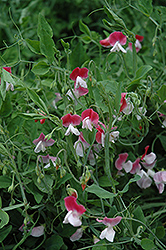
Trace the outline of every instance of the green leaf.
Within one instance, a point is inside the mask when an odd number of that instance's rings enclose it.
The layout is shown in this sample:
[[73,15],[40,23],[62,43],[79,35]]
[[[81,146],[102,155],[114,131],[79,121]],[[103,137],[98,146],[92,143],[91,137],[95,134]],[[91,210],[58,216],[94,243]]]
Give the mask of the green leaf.
[[[3,102],[5,100],[6,96],[6,84],[4,80],[3,75],[1,78],[0,91],[2,98]],[[2,103],[0,106],[1,108]]]
[[48,110],[43,100],[39,97],[35,91],[29,88],[27,88],[27,92],[32,101],[41,109],[47,113],[48,114],[49,114]]
[[122,29],[121,25],[115,23],[113,24],[109,22],[105,19],[103,19],[103,22],[106,27],[112,30],[114,30],[121,31]]
[[50,67],[45,61],[41,61],[39,62],[33,66],[32,71],[34,74],[39,75],[44,75],[45,74],[49,71]]
[[118,195],[116,194],[110,193],[109,191],[105,190],[104,189],[100,187],[95,184],[92,184],[92,185],[86,188],[85,191],[91,193],[92,193],[99,197],[100,198],[106,199],[107,198],[112,198]]
[[3,211],[8,211],[12,210],[25,206],[25,205],[23,202],[22,204],[18,204],[7,207],[5,207],[4,206]]
[[2,69],[1,81],[0,88],[0,92],[3,100],[5,100],[6,96],[6,82],[9,82],[7,83],[15,85],[15,82],[10,73],[4,69]]
[[12,229],[12,225],[10,225],[1,229],[0,230],[0,242],[3,242],[4,240],[8,235]]
[[7,117],[12,113],[13,109],[11,102],[10,95],[10,93],[6,93],[6,97],[4,101],[4,103],[3,101],[0,109],[0,117]]
[[121,93],[121,83],[118,83],[117,86],[116,97],[115,95],[114,105],[117,112],[119,112],[120,107]]
[[85,139],[91,146],[94,141],[96,135],[96,131],[94,129],[91,131],[87,129],[83,129],[82,131],[84,139]]
[[45,249],[50,250],[54,250],[52,249],[56,250],[60,250],[61,248],[64,244],[63,240],[59,235],[55,235],[55,234],[53,235],[49,238],[46,240],[45,245]]
[[88,60],[88,56],[82,43],[82,42],[79,41],[70,55],[70,60],[71,68],[81,67],[84,62]]
[[164,226],[158,226],[156,229],[156,236],[160,239],[164,238],[165,234],[165,230]]
[[166,151],[166,136],[162,135],[159,135],[159,138],[162,145],[165,151]]
[[146,226],[146,219],[143,212],[141,207],[139,206],[138,205],[134,211],[133,210],[134,219],[138,220],[139,221],[134,221],[132,222],[133,226],[133,229],[136,234],[138,227],[142,226],[141,227],[145,230],[146,229],[145,226],[142,225],[143,222]]
[[53,178],[52,180],[51,176],[47,175],[44,175],[44,178],[40,180],[42,182],[38,183],[37,181],[37,177],[35,174],[33,177],[33,180],[35,184],[40,191],[44,193],[50,193],[52,192]]
[[0,154],[7,156],[9,156],[9,154],[7,150],[2,144],[1,142],[0,144]]
[[157,92],[158,95],[162,103],[163,102],[166,100],[166,84],[163,84],[159,89]]
[[140,85],[140,80],[153,68],[149,65],[145,65],[141,66],[136,72],[136,75],[134,80],[131,82],[130,83],[127,89],[128,92],[133,91]]
[[41,54],[40,49],[40,42],[36,40],[32,40],[27,38],[28,39],[25,39],[26,42],[28,46],[31,51],[37,54]]
[[114,13],[111,9],[106,7],[107,6],[104,6],[104,10],[108,17],[112,20],[113,19],[117,24],[118,22],[119,27],[120,25],[122,29],[126,29],[126,26],[123,20]]
[[[0,176],[0,188],[6,188],[10,186],[11,184],[11,179],[9,177],[5,176]],[[5,147],[4,150],[6,150]],[[2,146],[1,144],[0,147]],[[0,149],[1,151],[1,147]]]
[[47,22],[42,14],[39,14],[38,19],[38,28],[37,33],[40,39],[40,50],[43,55],[47,58],[50,63],[52,63],[54,59],[55,50],[54,49],[55,45],[54,42],[52,38],[53,34],[52,30],[50,26]]
[[82,21],[81,19],[79,22],[79,27],[82,32],[90,37],[91,37],[91,33],[87,25],[85,25]]
[[125,186],[123,189],[124,190],[119,191],[120,194],[125,193],[129,190],[129,185],[132,183],[137,181],[141,179],[141,176],[137,175],[135,175],[135,177],[129,180],[129,181]]
[[152,1],[153,0],[138,0],[137,3],[137,8],[145,15],[149,17],[151,14],[153,10]]
[[9,217],[7,213],[1,209],[0,210],[0,229],[3,228],[7,223],[8,225],[9,219]]
[[147,238],[145,238],[141,240],[141,247],[145,250],[152,250],[155,246],[153,241]]
[[35,113],[20,113],[22,114],[18,114],[25,119],[35,119],[39,120],[42,119],[47,118],[49,117],[45,116]]

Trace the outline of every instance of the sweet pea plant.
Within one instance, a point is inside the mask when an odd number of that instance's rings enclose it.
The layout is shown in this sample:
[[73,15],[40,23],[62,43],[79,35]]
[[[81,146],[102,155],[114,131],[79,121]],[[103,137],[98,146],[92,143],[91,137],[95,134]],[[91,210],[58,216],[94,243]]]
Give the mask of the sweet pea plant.
[[165,227],[166,223],[166,205],[165,200],[166,168],[165,152],[166,148],[166,96],[165,73],[165,53],[164,31],[166,7],[153,6],[151,0],[139,1],[119,1],[119,5],[109,4],[105,1],[105,6],[99,11],[104,11],[106,16],[103,22],[103,34],[93,31],[81,20],[79,22],[80,36],[76,36],[70,41],[61,38],[61,49],[55,44],[52,28],[42,13],[38,14],[37,36],[36,40],[24,37],[19,30],[15,46],[19,47],[20,61],[14,62],[4,59],[6,54],[10,48],[2,47],[0,94],[0,189],[1,193],[0,206],[0,237],[1,249],[81,249],[105,250],[114,249],[166,249]]

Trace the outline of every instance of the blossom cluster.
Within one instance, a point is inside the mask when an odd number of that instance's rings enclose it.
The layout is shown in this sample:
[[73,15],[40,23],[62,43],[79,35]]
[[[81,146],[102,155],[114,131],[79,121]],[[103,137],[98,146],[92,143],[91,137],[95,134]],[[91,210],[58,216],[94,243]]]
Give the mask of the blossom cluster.
[[[85,207],[84,206],[77,203],[77,197],[75,197],[71,195],[64,198],[65,204],[65,206],[68,212],[65,217],[63,221],[64,224],[66,224],[70,223],[72,226],[77,227],[81,226],[82,225],[81,217],[86,211]],[[106,217],[102,220],[101,220],[97,218],[96,219],[97,222],[102,223],[107,226],[101,233],[99,237],[102,239],[106,238],[108,241],[113,242],[115,234],[113,227],[119,223],[121,223],[120,222],[122,218],[121,216],[118,216],[114,218],[108,218]],[[75,241],[80,239],[82,236],[83,232],[83,228],[81,227],[70,237],[71,242],[72,241]]]
[[[121,32],[120,31],[116,31],[112,33],[105,39],[101,40],[100,39],[100,44],[104,47],[108,48],[112,47],[110,51],[111,52],[122,51],[123,53],[127,53],[127,50],[131,50],[132,52],[132,43],[130,42],[129,41],[128,46],[126,49],[121,45],[125,45],[127,41],[127,37]],[[143,41],[144,37],[139,35],[135,35],[136,43],[135,41],[136,52],[138,53],[141,48],[142,48],[141,43]]]
[[[153,179],[158,189],[160,194],[164,191],[164,186],[166,183],[166,171],[159,171],[155,173],[153,169],[156,163],[156,154],[152,152],[148,154],[147,153],[149,146],[145,146],[145,152],[142,156],[141,158],[137,158],[133,163],[129,159],[127,162],[128,154],[129,153],[121,153],[115,162],[115,166],[118,170],[118,175],[123,175],[122,170],[123,170],[123,168],[126,173],[136,174],[140,176],[141,177],[137,182],[137,184],[140,188],[145,189],[151,186]],[[142,164],[143,168],[141,166]]]

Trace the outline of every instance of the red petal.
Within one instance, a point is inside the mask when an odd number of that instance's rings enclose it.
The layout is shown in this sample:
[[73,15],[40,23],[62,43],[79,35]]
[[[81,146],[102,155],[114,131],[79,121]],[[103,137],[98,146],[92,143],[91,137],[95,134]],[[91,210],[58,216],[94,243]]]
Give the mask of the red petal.
[[121,153],[123,154],[119,154],[119,158],[115,161],[115,166],[118,170],[122,170],[122,164],[127,160],[128,154],[129,153]]
[[145,36],[135,35],[135,38],[141,42],[143,41],[144,37]]
[[70,79],[76,81],[77,76],[79,76],[79,69],[80,71],[79,67],[78,67],[74,69],[70,75]]
[[109,37],[109,41],[112,47],[113,47],[118,40],[121,45],[125,45],[127,41],[127,37],[124,35],[122,34],[124,33],[118,31],[116,32],[111,33]]
[[45,119],[40,119],[40,123],[43,124],[45,123]]
[[108,48],[111,47],[110,40],[109,42],[109,37],[105,38],[107,39],[100,40],[100,44],[104,47]]
[[84,87],[78,86],[80,87],[74,90],[77,90],[80,96],[83,96],[85,95],[90,91],[86,88],[82,88]]
[[71,124],[75,126],[80,124],[81,120],[81,117],[78,115],[71,115]]
[[143,159],[147,153],[148,149],[149,149],[149,145],[148,144],[145,148],[145,153],[142,155],[141,160],[143,160]]
[[71,123],[71,114],[70,113],[66,115],[61,118],[63,122],[63,126],[66,127],[68,127]]
[[68,196],[64,198],[65,204],[67,211],[71,211],[70,210],[74,211],[74,210],[78,212],[79,214],[83,214],[86,210],[83,205],[78,205],[76,201],[76,198],[72,196]]
[[121,103],[120,111],[119,112],[123,111],[123,109],[127,107],[127,103],[125,97],[127,93],[121,93],[121,99],[120,103]]
[[102,133],[98,131],[96,134],[96,140],[100,145],[102,143],[101,140]]
[[11,67],[3,67],[3,70],[4,68],[7,72],[11,73]]
[[84,79],[88,77],[88,73],[89,71],[85,66],[84,68],[80,68],[79,71],[79,76]]

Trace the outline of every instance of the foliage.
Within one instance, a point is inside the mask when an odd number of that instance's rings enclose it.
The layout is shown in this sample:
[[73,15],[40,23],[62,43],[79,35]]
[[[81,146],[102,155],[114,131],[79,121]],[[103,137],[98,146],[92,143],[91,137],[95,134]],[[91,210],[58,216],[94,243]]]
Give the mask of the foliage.
[[[0,237],[1,249],[65,249],[104,249],[165,249],[166,243],[165,234],[166,216],[165,191],[160,189],[158,185],[166,183],[163,179],[161,183],[155,181],[154,173],[165,173],[166,131],[166,120],[165,49],[165,18],[166,8],[158,3],[152,4],[152,0],[124,1],[69,1],[45,1],[37,0],[24,2],[20,8],[20,1],[12,0],[9,5],[4,0],[0,16],[2,29],[1,38],[1,57],[0,112]],[[64,198],[73,195],[78,199],[78,204],[82,204],[86,210],[82,215],[82,236],[77,242],[69,239],[75,233],[77,228],[69,224],[64,224],[64,219],[67,213]],[[101,46],[100,41],[117,31],[123,32],[127,39],[127,43],[123,47],[127,51],[110,52],[109,48]],[[122,217],[121,222],[114,228],[116,232],[114,243],[105,239],[100,239],[100,234],[104,227],[99,221],[105,217],[113,218]],[[122,169],[125,165],[125,161],[119,166],[117,161],[122,153],[127,153],[127,158],[133,166],[138,162],[138,167],[145,171],[152,184],[147,186],[140,182],[142,172]],[[144,165],[150,152],[157,157],[154,159],[151,176]],[[79,83],[71,77],[76,74],[75,68],[87,69],[88,75],[82,77]],[[135,45],[136,39],[135,35],[143,36],[142,47],[137,54]],[[77,83],[82,84],[88,93],[78,95]],[[65,125],[65,115],[70,118],[71,130],[67,133],[69,125]],[[46,135],[41,143],[33,141],[41,135]],[[75,120],[74,115],[79,115],[81,120],[79,124]],[[84,138],[78,140],[77,128]],[[144,154],[146,145],[150,145],[148,152]],[[4,67],[11,67],[11,73],[6,71]],[[122,104],[127,105],[128,111],[122,108]],[[8,16],[2,14],[10,8]],[[132,51],[128,47],[128,43],[132,43]],[[35,228],[39,230],[35,238]],[[94,238],[101,240],[95,244]],[[80,72],[76,77],[84,74]],[[56,15],[56,24],[53,20]],[[93,117],[98,117],[94,122]]]

